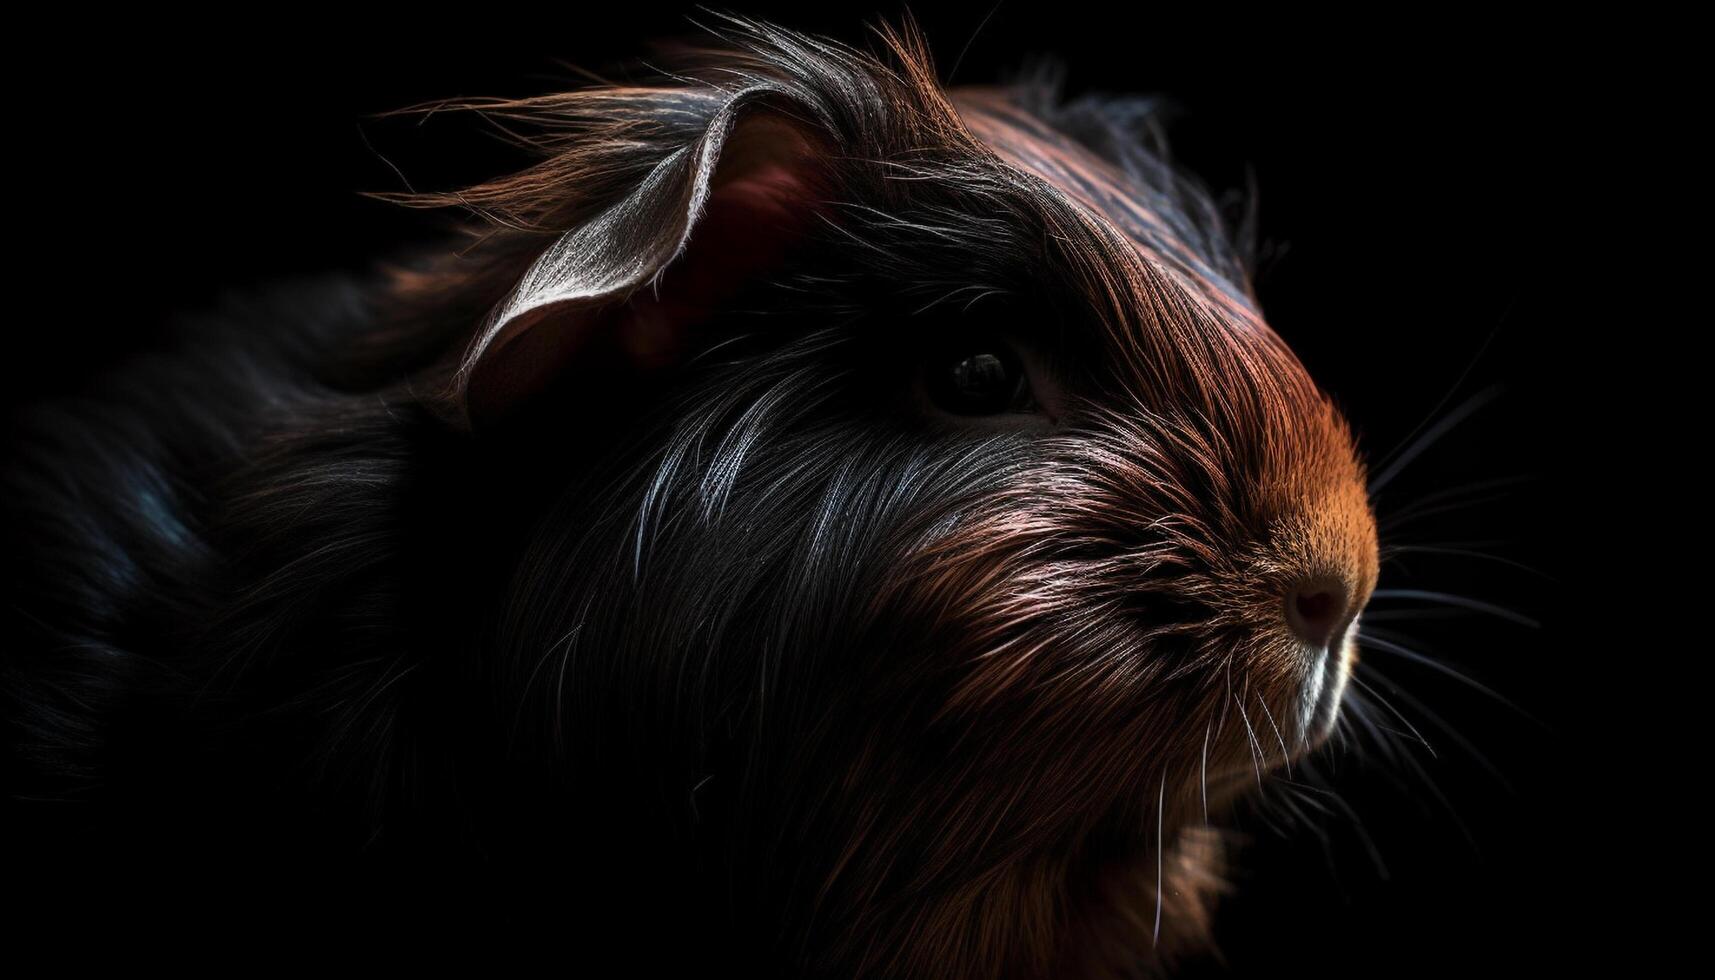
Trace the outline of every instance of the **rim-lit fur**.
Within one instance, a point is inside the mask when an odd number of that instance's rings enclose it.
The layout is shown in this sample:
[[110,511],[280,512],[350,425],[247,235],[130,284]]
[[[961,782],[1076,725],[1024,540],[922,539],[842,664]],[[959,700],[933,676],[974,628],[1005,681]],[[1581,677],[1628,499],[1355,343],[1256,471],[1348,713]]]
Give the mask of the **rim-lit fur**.
[[[875,666],[839,672],[838,692],[802,716],[779,707],[770,780],[756,788],[757,829],[811,837],[831,848],[799,896],[783,899],[819,956],[930,977],[1057,970],[1086,956],[1115,968],[1155,946],[1156,831],[1168,843],[1163,945],[1202,930],[1212,856],[1200,835],[1207,778],[1279,763],[1327,725],[1302,703],[1299,653],[1280,628],[1281,595],[1296,577],[1351,574],[1366,593],[1375,578],[1374,530],[1350,436],[1338,414],[1256,312],[1239,258],[1213,205],[1149,147],[1147,103],[1091,101],[1057,108],[1038,89],[942,91],[916,38],[888,33],[892,63],[771,28],[742,25],[734,48],[691,56],[680,82],[662,89],[601,90],[481,106],[487,112],[537,126],[549,158],[533,171],[460,194],[456,200],[516,227],[574,228],[611,189],[631,184],[653,160],[639,145],[679,146],[734,100],[765,100],[829,141],[829,222],[852,240],[843,258],[911,298],[1017,291],[1020,278],[1043,279],[1088,310],[1099,385],[1054,437],[923,447],[833,428],[792,431],[817,402],[788,351],[725,381],[740,388],[680,419],[666,450],[613,507],[644,493],[634,549],[620,549],[608,575],[625,576],[631,564],[695,570],[692,585],[642,574],[637,601],[612,613],[622,635],[659,609],[692,606],[700,623],[728,618],[752,576],[730,569],[724,595],[705,594],[706,570],[734,553],[759,555],[755,581],[773,583],[765,622],[777,637],[750,668],[769,676],[806,648]],[[575,565],[613,551],[609,541],[556,549],[540,563]],[[587,649],[593,612],[581,608],[552,627],[582,630],[576,648]],[[745,517],[777,523],[793,515],[760,551]],[[685,644],[661,625],[636,653]],[[595,186],[589,201],[565,190]]]
[[[157,588],[198,624],[163,626],[186,684],[232,693],[198,708],[247,719],[312,754],[320,767],[267,785],[337,797],[374,826],[396,828],[456,797],[497,854],[529,854],[531,831],[655,846],[750,961],[778,973],[931,977],[1122,976],[1146,972],[1205,939],[1220,857],[1206,812],[1323,737],[1345,665],[1312,670],[1282,621],[1283,595],[1295,580],[1339,577],[1363,600],[1376,577],[1375,530],[1348,427],[1255,308],[1238,250],[1208,196],[1165,163],[1146,100],[1085,100],[1061,106],[1047,88],[942,90],[915,35],[887,32],[885,58],[759,24],[736,22],[719,48],[683,53],[661,83],[472,104],[543,154],[530,170],[455,194],[408,197],[407,204],[469,208],[479,219],[464,247],[400,266],[344,328],[282,326],[291,341],[244,356],[253,373],[174,409],[175,449],[125,448],[102,480],[150,490],[164,520],[144,526],[131,503],[79,501],[42,466],[13,481],[36,515],[80,511],[165,545],[159,565],[195,569],[166,586],[92,582],[101,596]],[[789,119],[817,146],[812,223],[792,255],[698,333],[697,351],[637,415],[524,418],[497,435],[465,431],[457,381],[483,353],[472,340],[552,242],[589,225],[700,139],[724,112]],[[1032,312],[1064,383],[1052,425],[981,428],[919,424],[875,392],[870,364],[919,357],[914,315],[996,296]],[[613,224],[601,243],[616,264],[650,255],[608,304],[670,287],[677,245],[642,221]],[[43,612],[52,641],[147,649],[124,602],[97,626],[62,608]],[[187,444],[204,463],[241,438],[250,446],[205,499],[173,487]],[[57,709],[38,708],[23,727],[49,766],[84,756]],[[99,410],[53,417],[48,431],[112,433]],[[448,562],[436,535],[479,543],[485,563]],[[54,705],[65,685],[31,683],[19,700]],[[36,534],[35,554],[78,530]],[[122,533],[86,551],[126,551]]]

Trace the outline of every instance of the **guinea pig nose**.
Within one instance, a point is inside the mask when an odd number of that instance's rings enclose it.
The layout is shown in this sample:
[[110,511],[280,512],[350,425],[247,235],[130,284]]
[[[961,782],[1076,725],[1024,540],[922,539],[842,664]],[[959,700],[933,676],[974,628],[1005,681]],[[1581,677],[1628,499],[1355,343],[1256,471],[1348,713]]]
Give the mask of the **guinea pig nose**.
[[1348,612],[1350,592],[1344,584],[1334,579],[1319,578],[1298,582],[1288,591],[1285,604],[1286,619],[1293,632],[1307,642],[1317,647],[1326,647],[1334,638],[1335,631],[1344,621]]

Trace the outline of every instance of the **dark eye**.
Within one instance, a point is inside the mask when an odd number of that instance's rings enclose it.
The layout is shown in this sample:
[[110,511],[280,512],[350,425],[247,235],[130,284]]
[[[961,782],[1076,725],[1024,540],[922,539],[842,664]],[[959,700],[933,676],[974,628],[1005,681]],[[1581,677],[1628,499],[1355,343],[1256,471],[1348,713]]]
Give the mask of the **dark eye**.
[[978,416],[1037,411],[1029,380],[1018,356],[1006,346],[996,343],[978,343],[952,348],[931,359],[926,366],[925,389],[931,401],[943,411],[960,416]]

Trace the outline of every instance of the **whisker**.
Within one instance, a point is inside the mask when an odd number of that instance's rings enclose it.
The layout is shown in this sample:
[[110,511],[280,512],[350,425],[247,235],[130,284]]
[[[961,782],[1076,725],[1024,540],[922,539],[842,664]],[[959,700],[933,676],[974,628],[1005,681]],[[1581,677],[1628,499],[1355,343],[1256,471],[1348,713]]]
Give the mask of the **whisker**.
[[1398,545],[1382,548],[1384,560],[1393,555],[1418,553],[1465,557],[1497,563],[1552,580],[1552,576],[1538,569],[1518,561],[1500,556],[1478,551],[1454,547],[1423,545]]
[[1383,757],[1385,763],[1392,765],[1398,762],[1398,750],[1388,736],[1409,740],[1409,733],[1392,729],[1382,725],[1372,716],[1374,706],[1364,697],[1360,689],[1352,689],[1347,692],[1345,708],[1342,712],[1342,718],[1351,720],[1354,744],[1362,748],[1365,743],[1356,740],[1360,732],[1368,735],[1370,742]]
[[[1411,753],[1400,753],[1393,758],[1414,776],[1452,820],[1469,847],[1477,849],[1476,840],[1469,827],[1420,761]],[[1419,741],[1435,758],[1439,759],[1418,730],[1404,714],[1354,671],[1350,681],[1352,685],[1376,700],[1416,734]],[[1393,778],[1389,769],[1385,768],[1380,771],[1403,793],[1415,799],[1408,786]],[[1358,666],[1393,688],[1398,687],[1374,672],[1374,667],[1360,663]],[[1410,699],[1403,691],[1399,691],[1403,698]],[[1456,733],[1448,732],[1456,738]]]
[[1465,512],[1484,505],[1509,499],[1511,494],[1494,493],[1483,496],[1473,496],[1431,507],[1427,506],[1406,511],[1394,511],[1378,517],[1377,528],[1384,538],[1392,537],[1402,529],[1417,521],[1444,514]]
[[1239,711],[1248,735],[1253,757],[1253,766],[1255,770],[1259,790],[1262,790],[1262,768],[1261,764],[1262,750],[1242,704],[1235,700],[1235,705]]
[[1156,904],[1152,944],[1158,943],[1161,923],[1163,896],[1163,839],[1165,776],[1163,776],[1158,793],[1157,849],[1157,875]]
[[1464,512],[1491,503],[1510,499],[1514,495],[1509,488],[1528,482],[1528,478],[1516,477],[1483,481],[1418,498],[1406,505],[1378,510],[1378,528],[1385,538],[1393,538],[1403,528],[1422,519],[1442,514]]
[[1477,847],[1475,838],[1468,825],[1420,761],[1414,757],[1407,755],[1404,762],[1434,799],[1453,821],[1465,841],[1474,851]]
[[1482,343],[1462,369],[1453,383],[1423,418],[1400,443],[1381,460],[1378,466],[1385,466],[1403,451],[1403,447],[1409,444],[1413,438],[1429,424],[1460,388],[1492,343],[1513,307],[1510,302],[1507,309],[1499,316]]
[[1276,734],[1283,753],[1283,759],[1288,775],[1292,772],[1291,754],[1287,747],[1283,736],[1267,705],[1259,691],[1258,701]]
[[1205,736],[1203,743],[1201,761],[1201,792],[1204,825],[1208,824],[1207,768],[1208,754],[1208,749],[1210,738],[1210,723],[1206,723]]
[[1322,822],[1314,819],[1304,811],[1303,806],[1311,806],[1325,814],[1329,813],[1327,808],[1311,800],[1304,795],[1301,787],[1296,784],[1286,783],[1287,793],[1277,804],[1285,809],[1293,820],[1301,827],[1309,829],[1319,840],[1328,869],[1332,876],[1335,871],[1333,856],[1332,840],[1322,826]]
[[[1413,777],[1426,790],[1437,805],[1451,817],[1467,844],[1475,848],[1475,840],[1468,827],[1422,763],[1410,752],[1396,753],[1389,752],[1390,765],[1384,766],[1376,771],[1397,791],[1407,798],[1418,802],[1421,796],[1396,774],[1402,772]],[[1353,684],[1369,690],[1373,696],[1380,697],[1354,675]],[[1386,747],[1388,743],[1378,740],[1377,744]],[[1370,730],[1373,735],[1377,729],[1373,724]]]
[[1390,694],[1400,699],[1424,717],[1446,735],[1461,749],[1510,792],[1514,792],[1512,782],[1470,740],[1465,737],[1451,724],[1372,665],[1361,663],[1357,666],[1389,689]]
[[1491,615],[1531,629],[1538,629],[1542,624],[1537,620],[1489,602],[1458,595],[1434,591],[1411,589],[1377,589],[1372,594],[1371,599],[1401,599],[1434,602],[1473,610]]
[[1498,490],[1517,486],[1531,481],[1532,476],[1521,474],[1506,476],[1492,477],[1449,486],[1444,486],[1432,491],[1425,492],[1392,508],[1390,515],[1420,507],[1492,490]]
[[[1379,878],[1385,881],[1392,877],[1382,857],[1378,846],[1354,808],[1338,793],[1331,790],[1324,790],[1325,798],[1347,818],[1357,835],[1376,871]],[[1302,768],[1311,775],[1318,775],[1308,764]]]
[[1385,609],[1373,610],[1367,609],[1363,612],[1361,622],[1365,625],[1381,622],[1415,622],[1442,619],[1464,618],[1475,614],[1471,610],[1460,608],[1415,608],[1411,609]]
[[1327,791],[1288,779],[1282,778],[1279,783],[1290,788],[1298,797],[1298,802],[1328,816],[1334,816],[1334,810],[1326,803],[1308,794],[1315,793],[1327,793]]
[[1371,645],[1374,649],[1403,658],[1443,674],[1481,693],[1526,718],[1540,725],[1538,721],[1518,705],[1491,688],[1458,670],[1440,661],[1370,632],[1360,632],[1357,638],[1359,645]]
[[1397,458],[1371,481],[1369,491],[1372,498],[1389,483],[1411,462],[1453,428],[1495,399],[1502,392],[1498,386],[1491,386],[1472,396],[1410,442],[1397,454]]
[[1379,704],[1385,708],[1403,723],[1430,754],[1435,758],[1439,758],[1433,747],[1410,720],[1377,691],[1354,674],[1351,678],[1352,682],[1370,694]]

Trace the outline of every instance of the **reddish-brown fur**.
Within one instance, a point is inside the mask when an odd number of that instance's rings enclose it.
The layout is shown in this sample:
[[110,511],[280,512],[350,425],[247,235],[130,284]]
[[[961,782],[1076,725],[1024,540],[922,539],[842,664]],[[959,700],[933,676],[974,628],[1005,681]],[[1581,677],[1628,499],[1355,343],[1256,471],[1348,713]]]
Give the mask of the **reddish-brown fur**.
[[[1123,976],[1204,942],[1222,856],[1207,813],[1314,743],[1320,733],[1293,730],[1304,669],[1282,619],[1283,596],[1295,581],[1335,579],[1360,610],[1377,576],[1375,528],[1351,435],[1337,411],[1258,313],[1246,283],[1211,270],[1139,196],[1124,170],[1054,131],[997,90],[942,91],[921,44],[910,32],[886,34],[893,62],[850,62],[877,85],[891,114],[885,125],[821,159],[816,179],[881,211],[903,206],[923,189],[887,174],[951,183],[965,164],[1012,175],[991,206],[1012,209],[1040,229],[1041,260],[1099,324],[1093,390],[1067,405],[1072,431],[1047,435],[1044,454],[987,489],[949,532],[907,556],[869,602],[873,621],[919,624],[912,641],[936,655],[892,666],[859,700],[885,722],[853,736],[824,803],[795,814],[806,837],[835,842],[801,895],[799,968],[920,977]],[[623,152],[633,139],[661,139],[652,118],[663,89],[609,88],[477,107],[539,128],[546,159],[532,170],[460,193],[411,203],[466,206],[492,220],[468,251],[397,279],[402,323],[432,317],[454,341],[503,297],[552,235],[580,225],[641,178],[650,160]],[[767,75],[779,69],[746,49],[698,55],[691,63]],[[817,141],[827,136],[787,101],[777,109]]]

